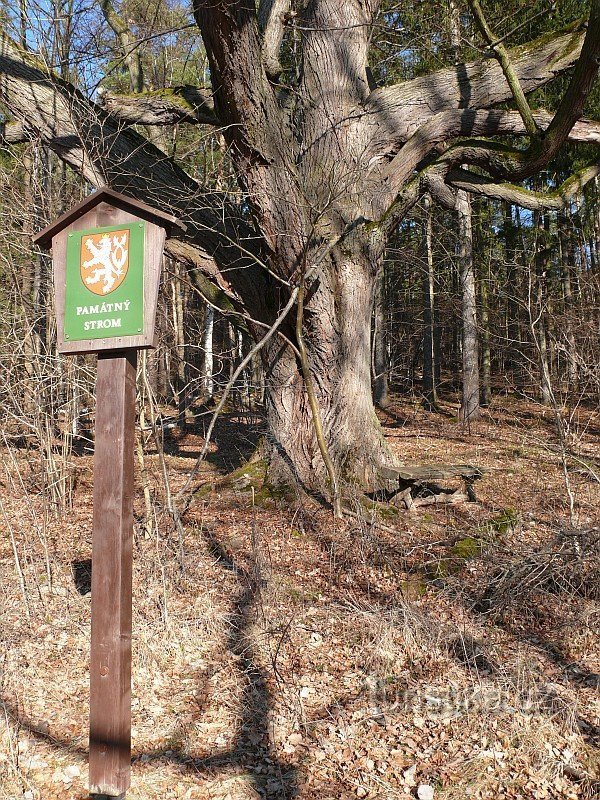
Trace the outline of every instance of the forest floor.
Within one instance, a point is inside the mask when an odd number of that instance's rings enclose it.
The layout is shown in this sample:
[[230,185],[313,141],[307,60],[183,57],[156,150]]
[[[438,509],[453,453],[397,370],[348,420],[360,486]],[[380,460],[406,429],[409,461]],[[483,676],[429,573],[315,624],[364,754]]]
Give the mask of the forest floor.
[[[260,432],[259,418],[229,413],[220,420],[209,456],[197,476],[198,491],[180,538],[163,513],[152,533],[135,532],[133,605],[133,753],[131,800],[202,800],[394,798],[595,798],[600,796],[600,482],[600,413],[580,407],[571,420],[567,474],[575,505],[572,518],[552,413],[535,405],[502,396],[469,431],[456,422],[454,406],[427,414],[414,399],[398,398],[380,420],[395,451],[404,463],[468,462],[488,468],[477,488],[477,502],[386,513],[378,525],[369,515],[340,522],[311,499],[290,505],[237,479],[221,479],[249,453]],[[72,505],[59,519],[49,514],[43,495],[39,453],[24,448],[0,453],[0,555],[1,613],[0,799],[81,800],[87,796],[87,730],[90,603],[86,571],[91,552],[92,458],[88,450],[72,459],[75,482]],[[182,485],[204,442],[199,429],[185,435],[172,431],[165,459],[174,492]],[[160,459],[150,448],[146,462],[157,507],[164,496]],[[137,492],[136,513],[143,515],[142,492]]]

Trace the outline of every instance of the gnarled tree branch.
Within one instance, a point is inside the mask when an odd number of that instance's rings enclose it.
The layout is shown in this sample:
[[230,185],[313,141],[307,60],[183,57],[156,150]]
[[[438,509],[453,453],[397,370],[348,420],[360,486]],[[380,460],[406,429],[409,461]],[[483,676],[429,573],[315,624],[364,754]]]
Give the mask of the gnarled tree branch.
[[[498,143],[483,141],[465,141],[448,146],[447,142],[460,137],[514,135],[518,136],[529,135],[519,112],[499,110],[475,110],[468,109],[447,111],[435,116],[421,127],[408,141],[391,161],[383,167],[374,165],[369,174],[370,180],[380,182],[374,196],[373,206],[376,212],[392,201],[405,183],[428,155],[437,149],[442,149],[441,158],[447,166],[465,163],[476,164],[493,171],[501,172],[511,154],[514,159],[523,158],[523,152]],[[569,141],[596,144],[600,144],[600,122],[582,120],[573,126],[568,136]],[[551,122],[552,115],[544,111],[534,113],[535,124],[543,132]]]
[[551,192],[534,192],[517,185],[508,183],[498,183],[486,177],[475,174],[467,170],[458,168],[451,169],[446,176],[446,182],[456,189],[461,189],[465,191],[508,202],[534,211],[561,210],[582,190],[585,185],[600,175],[600,164],[594,164],[580,170]]
[[258,318],[270,318],[265,306],[265,276],[260,264],[261,255],[253,232],[235,208],[220,195],[204,193],[196,182],[139,133],[130,128],[123,128],[100,107],[91,102],[72,86],[51,73],[32,55],[18,46],[5,33],[0,33],[0,96],[7,109],[50,149],[94,186],[107,185],[178,216],[188,227],[182,239],[170,239],[167,246],[169,254],[205,275],[235,304]]
[[[449,110],[491,108],[512,98],[512,93],[504,78],[500,65],[495,60],[483,59],[436,71],[429,75],[373,91],[364,106],[356,111],[356,115],[366,115],[372,133],[366,157],[370,159],[386,156],[394,152],[434,115]],[[516,74],[525,93],[534,91],[575,65],[579,57],[585,34],[584,24],[579,22],[554,38],[543,37],[508,51]]]
[[118,119],[128,124],[136,124],[157,126],[162,125],[173,125],[181,123],[219,126],[219,121],[215,113],[211,92],[201,87],[186,85],[132,95],[122,95],[105,92],[100,93],[101,103],[104,109]]
[[575,123],[582,115],[585,102],[597,77],[600,66],[600,0],[592,0],[590,15],[583,47],[567,89],[562,97],[558,108],[541,142],[532,144],[524,168],[511,178],[518,179],[534,175],[554,159],[562,145],[567,139]]
[[469,4],[473,12],[477,24],[484,38],[500,65],[513,96],[518,111],[522,118],[527,133],[534,138],[537,134],[537,126],[516,71],[513,66],[508,50],[491,29],[485,17],[479,0],[469,0]]

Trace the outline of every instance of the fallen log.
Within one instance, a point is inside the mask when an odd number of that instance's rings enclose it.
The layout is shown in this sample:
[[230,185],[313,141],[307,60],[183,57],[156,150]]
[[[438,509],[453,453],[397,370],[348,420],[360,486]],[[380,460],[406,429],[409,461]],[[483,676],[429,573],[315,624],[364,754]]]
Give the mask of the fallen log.
[[[397,467],[385,467],[380,470],[383,486],[376,494],[383,494],[386,500],[397,506],[403,506],[409,509],[420,506],[477,501],[474,485],[476,481],[482,478],[485,472],[483,468],[468,464],[433,464],[429,465],[405,465]],[[458,478],[462,481],[464,490],[446,488],[438,485],[438,481],[451,481]]]

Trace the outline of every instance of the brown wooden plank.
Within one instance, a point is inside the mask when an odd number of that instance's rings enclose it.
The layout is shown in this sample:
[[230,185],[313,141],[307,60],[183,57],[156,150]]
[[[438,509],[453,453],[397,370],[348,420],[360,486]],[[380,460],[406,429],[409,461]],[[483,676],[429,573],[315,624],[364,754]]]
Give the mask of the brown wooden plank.
[[91,795],[122,796],[130,784],[131,716],[131,605],[133,517],[133,467],[137,352],[133,350],[114,354],[99,354],[96,390],[97,399],[93,502],[92,585],[91,602],[92,608],[90,674],[90,731],[89,782]]

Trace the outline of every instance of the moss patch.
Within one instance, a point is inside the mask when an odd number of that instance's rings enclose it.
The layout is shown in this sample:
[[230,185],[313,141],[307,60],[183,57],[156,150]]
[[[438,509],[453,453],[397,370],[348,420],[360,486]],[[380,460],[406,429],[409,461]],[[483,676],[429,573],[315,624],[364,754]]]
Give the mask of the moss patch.
[[251,491],[253,489],[256,491],[262,489],[265,483],[268,467],[268,462],[263,459],[255,459],[257,460],[247,462],[223,478],[218,484],[224,488],[230,488],[238,491],[243,490]]
[[490,529],[500,534],[503,534],[514,530],[518,523],[519,519],[519,515],[516,509],[512,508],[506,508],[499,514],[490,520],[489,525]]
[[254,505],[261,507],[267,507],[272,504],[276,504],[280,502],[288,503],[293,501],[296,495],[291,486],[281,485],[275,486],[266,482],[254,493]]
[[378,518],[385,519],[393,519],[397,517],[399,513],[399,509],[390,504],[376,501],[364,496],[360,497],[360,503],[363,508],[370,513],[377,515]]
[[409,576],[408,578],[399,582],[399,587],[404,598],[411,601],[417,600],[423,596],[427,589],[427,583],[422,578],[415,576]]
[[482,541],[472,536],[467,536],[455,543],[451,549],[451,551],[453,558],[458,559],[464,562],[478,557],[481,553],[482,549]]
[[468,535],[457,541],[450,549],[448,557],[443,559],[438,562],[428,570],[428,576],[433,579],[444,578],[457,573],[461,570],[466,562],[477,558],[481,555],[483,548],[484,540]]

